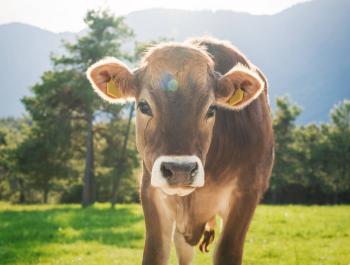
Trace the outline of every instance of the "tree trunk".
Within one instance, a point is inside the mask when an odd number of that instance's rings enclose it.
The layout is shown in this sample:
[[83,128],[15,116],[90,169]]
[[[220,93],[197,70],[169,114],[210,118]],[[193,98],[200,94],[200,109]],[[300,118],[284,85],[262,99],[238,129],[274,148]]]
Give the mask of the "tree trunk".
[[44,190],[43,193],[43,204],[47,204],[48,200],[48,191]]
[[[4,177],[0,176],[0,202],[2,199],[2,191],[1,186],[2,188],[2,182],[3,178]],[[0,172],[1,175],[3,173],[1,172]]]
[[338,194],[336,191],[333,196],[333,205],[337,205],[338,203]]
[[333,205],[337,205],[338,203],[338,189],[337,184],[334,192],[333,195]]
[[277,198],[277,194],[275,193],[277,193],[276,189],[271,189],[271,192],[272,196],[271,194],[272,204],[276,204]]
[[111,208],[115,208],[117,192],[119,186],[121,175],[123,172],[123,168],[125,165],[126,159],[126,155],[127,147],[130,131],[131,123],[134,111],[135,105],[135,103],[132,103],[130,107],[130,108],[127,127],[125,131],[124,138],[124,140],[120,156],[117,162],[117,169],[115,173],[114,171],[114,175],[112,181]]
[[25,201],[25,196],[24,185],[23,180],[20,178],[18,181],[20,194],[19,197],[19,203],[21,204],[25,203],[26,199]]
[[43,203],[46,204],[48,203],[48,199],[49,191],[47,187],[45,187],[43,191]]
[[82,206],[85,207],[92,205],[95,202],[96,198],[96,188],[94,174],[94,155],[93,122],[93,118],[92,114],[88,114],[87,117],[87,130],[86,147],[86,151],[85,170],[83,183]]
[[118,169],[113,172],[112,185],[111,203],[111,208],[113,208],[114,210],[117,200],[117,193],[119,186],[122,170],[120,167],[122,167],[122,163],[120,162],[118,162]]

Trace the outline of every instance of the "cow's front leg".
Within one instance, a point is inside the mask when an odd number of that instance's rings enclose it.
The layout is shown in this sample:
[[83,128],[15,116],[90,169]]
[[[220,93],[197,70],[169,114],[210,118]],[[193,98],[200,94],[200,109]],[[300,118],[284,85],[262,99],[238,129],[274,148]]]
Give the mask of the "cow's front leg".
[[259,200],[258,191],[253,190],[249,191],[242,191],[238,193],[232,194],[231,205],[223,219],[223,230],[214,255],[214,265],[241,265],[242,263],[243,248],[245,237],[247,231],[254,212]]
[[158,190],[150,186],[146,187],[148,188],[142,187],[141,195],[142,205],[144,213],[146,230],[146,237],[142,265],[165,265],[168,263],[173,225],[173,221],[168,209],[164,205],[164,195]]
[[194,255],[194,247],[188,244],[185,239],[183,235],[176,229],[174,235],[174,242],[179,265],[190,265],[193,259]]

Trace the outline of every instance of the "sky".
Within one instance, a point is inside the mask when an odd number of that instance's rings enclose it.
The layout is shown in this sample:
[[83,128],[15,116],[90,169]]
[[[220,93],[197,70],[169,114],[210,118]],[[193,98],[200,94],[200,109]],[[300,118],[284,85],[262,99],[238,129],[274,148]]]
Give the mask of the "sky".
[[0,24],[15,22],[20,22],[33,25],[55,32],[71,31],[76,32],[84,29],[83,17],[88,9],[103,7],[109,7],[117,15],[125,15],[133,11],[152,8],[169,8],[193,10],[220,10],[225,9],[242,12],[247,12],[253,14],[264,14],[268,15],[277,13],[297,3],[303,2],[307,0],[170,0],[81,0],[0,0]]

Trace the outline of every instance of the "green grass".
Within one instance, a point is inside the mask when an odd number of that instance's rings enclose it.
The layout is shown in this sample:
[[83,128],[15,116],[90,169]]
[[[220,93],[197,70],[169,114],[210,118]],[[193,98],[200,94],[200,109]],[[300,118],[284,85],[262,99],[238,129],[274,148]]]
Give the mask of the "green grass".
[[[69,264],[99,265],[103,264],[116,265],[130,265],[141,264],[144,230],[142,211],[139,205],[118,205],[117,210],[111,210],[107,204],[101,204],[89,209],[82,209],[77,205],[14,206],[9,204],[0,202],[0,264]],[[317,206],[260,206],[257,210],[246,240],[244,265],[350,265],[350,206],[321,207]],[[211,264],[211,256],[213,252],[213,245],[209,254],[196,253],[194,264],[201,265]],[[172,251],[170,264],[176,264],[174,251]]]

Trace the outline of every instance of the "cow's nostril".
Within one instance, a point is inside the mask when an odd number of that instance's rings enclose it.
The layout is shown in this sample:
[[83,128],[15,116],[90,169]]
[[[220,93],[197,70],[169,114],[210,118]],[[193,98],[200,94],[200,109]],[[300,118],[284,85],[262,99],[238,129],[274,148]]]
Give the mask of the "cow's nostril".
[[168,178],[172,176],[173,176],[173,172],[172,171],[170,168],[168,168],[166,163],[162,163],[161,167],[160,171],[161,170],[163,177]]
[[177,184],[182,185],[191,185],[198,174],[199,168],[199,166],[197,162],[181,162],[173,161],[169,162],[167,161],[163,161],[160,166],[160,170],[162,177],[166,179],[168,183],[169,184],[173,185]]
[[196,161],[192,167],[190,171],[190,175],[191,177],[195,177],[197,175],[198,171],[198,164]]

